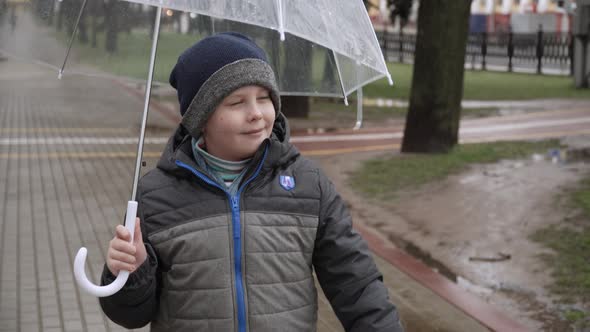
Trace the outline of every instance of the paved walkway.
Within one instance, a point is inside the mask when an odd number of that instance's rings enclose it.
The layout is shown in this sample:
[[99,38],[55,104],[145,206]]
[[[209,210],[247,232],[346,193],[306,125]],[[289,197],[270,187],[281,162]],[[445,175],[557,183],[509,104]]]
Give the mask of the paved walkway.
[[[0,144],[0,262],[0,331],[122,331],[103,315],[95,298],[79,291],[73,280],[72,265],[74,255],[81,246],[89,248],[88,274],[96,280],[100,273],[113,228],[120,220],[130,193],[136,143],[128,141],[112,142],[104,139],[121,136],[131,136],[137,133],[142,106],[140,101],[110,81],[71,76],[57,81],[54,73],[44,68],[8,60],[0,62],[0,138],[12,144]],[[386,253],[384,258],[376,258],[392,296],[399,307],[402,316],[411,331],[486,331],[484,326],[400,269],[391,264]],[[338,331],[342,330],[324,297],[320,301],[319,331]],[[150,126],[147,137],[160,137],[169,132],[169,128],[157,125],[166,121],[156,111],[150,115]],[[146,169],[154,167],[164,142],[146,144]],[[79,137],[96,138],[88,142],[81,142]]]

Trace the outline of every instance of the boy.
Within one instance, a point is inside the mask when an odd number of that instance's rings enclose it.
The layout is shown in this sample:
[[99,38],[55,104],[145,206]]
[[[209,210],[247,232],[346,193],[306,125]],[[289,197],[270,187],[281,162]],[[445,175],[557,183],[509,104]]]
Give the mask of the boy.
[[110,243],[102,284],[109,284],[122,269],[132,271],[125,287],[118,294],[99,300],[109,319],[127,328],[138,328],[151,322],[151,331],[315,331],[317,318],[317,297],[313,276],[314,269],[321,286],[345,329],[349,331],[402,331],[399,319],[365,243],[352,228],[352,222],[344,203],[324,174],[305,158],[290,144],[286,118],[280,113],[280,99],[274,75],[263,51],[247,37],[236,33],[222,33],[204,39],[182,53],[170,76],[170,84],[177,89],[182,117],[181,124],[169,141],[156,168],[145,175],[140,182],[138,192],[138,222],[133,243],[129,243],[130,235],[121,225]]

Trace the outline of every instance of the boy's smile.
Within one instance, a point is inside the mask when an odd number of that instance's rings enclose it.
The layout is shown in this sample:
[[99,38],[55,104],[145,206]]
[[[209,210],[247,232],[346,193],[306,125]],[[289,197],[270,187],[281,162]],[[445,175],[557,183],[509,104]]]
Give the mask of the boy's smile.
[[261,86],[250,85],[235,90],[219,104],[207,122],[203,131],[203,135],[208,153],[225,160],[232,161],[238,161],[252,157],[262,142],[270,136],[276,115],[274,106],[267,90]]
[[266,128],[259,128],[261,129],[251,130],[246,132],[243,134],[250,135],[256,135],[261,134],[264,130]]

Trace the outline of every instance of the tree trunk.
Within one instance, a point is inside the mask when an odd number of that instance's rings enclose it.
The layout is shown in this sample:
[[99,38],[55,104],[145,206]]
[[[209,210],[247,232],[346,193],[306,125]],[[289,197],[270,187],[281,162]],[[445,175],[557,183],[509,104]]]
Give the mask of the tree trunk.
[[99,27],[98,23],[99,11],[99,7],[96,2],[97,1],[92,1],[89,3],[89,7],[88,9],[90,13],[91,21],[91,46],[92,48],[96,48],[98,44],[98,33]]
[[418,12],[418,31],[415,54],[409,111],[408,111],[402,148],[402,152],[446,153],[458,142],[458,136],[464,73],[464,66],[471,0],[421,0]]
[[339,86],[339,81],[338,74],[335,70],[335,62],[332,52],[326,52],[324,56],[324,63],[323,74],[322,87],[328,91],[333,91],[334,87]]
[[55,1],[56,0],[50,2],[49,14],[48,23],[50,25],[54,24],[53,23],[53,20],[55,12]]
[[78,28],[78,39],[81,44],[85,44],[88,43],[87,23],[85,22],[87,21],[86,16],[87,16],[85,12],[83,12],[81,17],[80,20]]
[[105,48],[109,54],[114,54],[117,50],[117,40],[119,29],[118,19],[119,5],[120,2],[116,0],[110,0],[105,6],[105,17],[106,35],[106,39]]
[[303,96],[281,96],[281,109],[283,114],[289,118],[307,118],[309,113],[310,105],[310,98]]
[[[312,59],[312,49],[310,44],[292,35],[288,35],[286,40],[282,44],[284,48],[284,61],[282,61],[282,73],[277,77],[292,77],[297,74],[297,80],[292,80],[290,86],[282,88],[291,91],[304,91],[312,86],[311,77],[311,66],[302,69],[300,59]],[[310,98],[303,96],[285,96],[281,98],[282,112],[289,118],[307,118],[310,110]]]
[[[54,8],[55,4],[55,0],[51,0],[49,1],[38,1],[38,6],[39,14],[41,18],[46,19],[46,21],[48,25],[52,25],[53,23]],[[2,3],[2,0],[0,0],[0,3]]]
[[57,31],[61,31],[63,25],[64,7],[62,2],[58,2],[57,13],[56,29]]
[[126,1],[120,1],[118,11],[121,17],[119,25],[119,31],[124,31],[127,35],[131,34],[131,30],[134,23],[133,20],[135,16],[131,7],[131,3]]
[[68,38],[73,35],[77,14],[79,10],[75,1],[71,0],[62,0],[62,7],[64,11],[64,16],[65,22],[62,23],[66,24],[66,29]]

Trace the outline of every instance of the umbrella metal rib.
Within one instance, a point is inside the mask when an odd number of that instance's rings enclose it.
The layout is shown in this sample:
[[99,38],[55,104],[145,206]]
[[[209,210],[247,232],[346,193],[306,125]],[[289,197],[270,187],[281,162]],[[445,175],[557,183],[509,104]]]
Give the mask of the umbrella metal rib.
[[146,124],[147,124],[147,118],[149,110],[149,103],[151,95],[151,89],[152,85],[154,68],[155,64],[157,47],[160,28],[160,20],[162,8],[158,6],[157,9],[155,21],[150,59],[148,78],[146,86],[143,115],[142,118],[141,129],[138,146],[132,193],[131,201],[136,201],[136,196],[137,188],[140,172],[142,158]]
[[61,69],[59,70],[58,77],[60,80],[62,77],[63,71],[65,67],[73,42],[74,39],[79,25],[80,20],[87,3],[87,0],[84,0],[78,15],[77,18],[74,28],[74,30],[70,39],[66,54]]
[[340,67],[338,59],[336,54],[334,50],[332,50],[338,74],[340,85],[341,87],[345,105],[347,106],[349,105],[348,102],[347,95],[345,90]]

